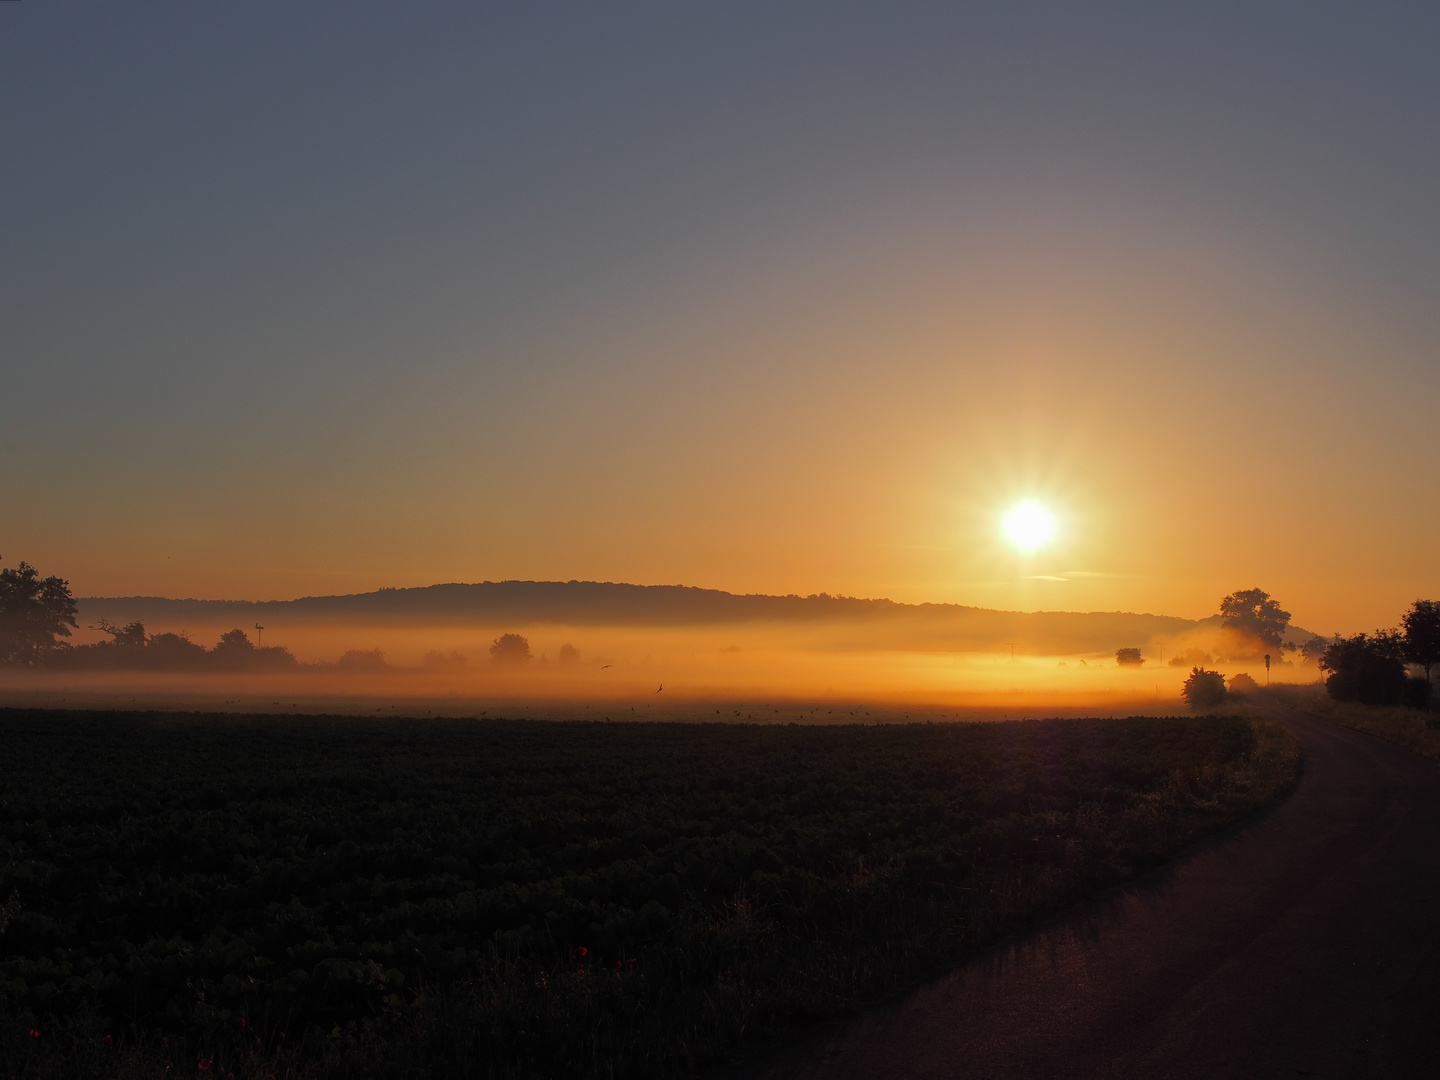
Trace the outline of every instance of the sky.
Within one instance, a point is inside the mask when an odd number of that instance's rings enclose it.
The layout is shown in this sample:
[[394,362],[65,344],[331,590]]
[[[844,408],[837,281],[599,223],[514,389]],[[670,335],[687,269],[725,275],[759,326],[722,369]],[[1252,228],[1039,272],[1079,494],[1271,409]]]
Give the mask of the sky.
[[[449,581],[571,579],[690,584],[742,592],[830,593],[1035,610],[1130,610],[1205,617],[1227,592],[1259,585],[1319,633],[1391,626],[1413,598],[1439,596],[1440,456],[1440,9],[1423,4],[1027,4],[400,5],[0,4],[0,556],[69,578],[76,593],[273,599]],[[1006,509],[1031,499],[1055,515],[1055,541],[1028,555],[1007,545],[998,526]]]

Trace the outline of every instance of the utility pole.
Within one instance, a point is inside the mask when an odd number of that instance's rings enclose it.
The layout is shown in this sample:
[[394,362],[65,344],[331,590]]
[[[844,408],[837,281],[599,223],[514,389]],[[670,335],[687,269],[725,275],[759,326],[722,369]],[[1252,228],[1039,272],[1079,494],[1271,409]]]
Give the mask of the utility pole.
[[1014,651],[1016,643],[1011,642],[1007,643],[1010,648],[1010,658],[1013,663],[1014,657]]
[[257,649],[261,647],[263,631],[264,627],[260,624],[254,624],[257,634]]

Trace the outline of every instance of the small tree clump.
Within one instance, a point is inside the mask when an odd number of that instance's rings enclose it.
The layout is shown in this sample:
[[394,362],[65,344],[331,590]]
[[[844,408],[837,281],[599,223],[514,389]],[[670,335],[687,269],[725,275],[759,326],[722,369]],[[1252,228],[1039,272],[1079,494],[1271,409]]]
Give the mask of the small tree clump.
[[1331,642],[1320,659],[1320,669],[1327,671],[1326,686],[1331,697],[1338,701],[1375,705],[1399,705],[1407,698],[1407,674],[1405,666],[1403,642],[1399,634],[1391,631],[1378,631],[1373,635],[1361,633],[1348,638],[1337,637]]
[[489,650],[492,662],[499,664],[523,664],[532,658],[529,641],[518,633],[507,633],[502,635],[493,642]]
[[1193,668],[1183,685],[1182,695],[1190,707],[1197,710],[1215,707],[1223,702],[1227,693],[1225,678],[1221,673],[1198,667]]
[[1424,669],[1427,685],[1430,681],[1432,667],[1440,662],[1440,602],[1429,600],[1417,600],[1402,618],[1403,638],[1403,652],[1405,660]]
[[1145,662],[1140,648],[1125,647],[1116,650],[1116,663],[1121,666],[1142,666]]
[[468,665],[468,658],[457,651],[452,651],[448,655],[438,650],[431,650],[424,655],[423,662],[426,669],[434,672],[453,671],[463,671]]
[[379,671],[388,667],[383,650],[376,648],[372,650],[363,650],[355,649],[347,650],[337,661],[337,667],[351,671]]
[[1259,690],[1259,686],[1255,679],[1247,673],[1242,672],[1231,676],[1228,682],[1228,692],[1232,694],[1242,694],[1251,693]]

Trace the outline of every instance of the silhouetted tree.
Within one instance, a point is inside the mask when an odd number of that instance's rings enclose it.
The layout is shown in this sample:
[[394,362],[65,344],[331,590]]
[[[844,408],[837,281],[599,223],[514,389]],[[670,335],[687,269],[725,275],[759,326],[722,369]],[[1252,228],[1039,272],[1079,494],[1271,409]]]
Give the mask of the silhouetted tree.
[[1304,662],[1313,662],[1318,664],[1329,644],[1328,640],[1323,637],[1316,635],[1300,645],[1300,651]]
[[210,652],[213,664],[218,667],[235,670],[241,670],[249,667],[257,649],[242,629],[236,628],[221,635],[220,639]]
[[578,664],[581,658],[580,651],[570,643],[562,643],[558,655],[559,663],[563,665]]
[[40,578],[36,569],[21,560],[17,568],[0,570],[0,663],[33,665],[58,646],[57,637],[70,637],[70,628],[77,627],[76,615],[77,606],[66,581],[55,576]]
[[528,639],[516,633],[507,633],[502,635],[493,642],[489,649],[492,662],[502,664],[519,664],[529,661],[532,656]]
[[1427,685],[1430,681],[1432,667],[1440,661],[1440,602],[1428,600],[1417,600],[1402,618],[1404,638],[1404,656],[1407,661],[1423,668]]
[[142,621],[136,620],[122,627],[101,616],[98,623],[89,628],[110,634],[114,646],[118,648],[130,649],[145,648],[148,638]]
[[1392,631],[1377,631],[1373,636],[1361,633],[1348,638],[1337,636],[1327,647],[1320,660],[1320,667],[1329,673],[1325,682],[1330,696],[1339,701],[1352,701],[1373,705],[1396,705],[1405,700],[1407,676],[1404,658],[1404,645],[1401,635]]
[[1212,708],[1224,701],[1227,691],[1224,677],[1220,672],[1206,670],[1202,667],[1194,667],[1182,686],[1182,695],[1192,709]]
[[230,653],[248,654],[254,652],[256,647],[250,640],[244,630],[237,628],[222,634],[212,652],[218,655]]
[[1284,631],[1288,626],[1291,615],[1265,592],[1257,588],[1231,593],[1221,601],[1220,612],[1223,617],[1222,625],[1254,637],[1273,650],[1278,651],[1281,647]]
[[1145,662],[1140,648],[1125,647],[1116,650],[1116,663],[1121,666],[1142,666]]

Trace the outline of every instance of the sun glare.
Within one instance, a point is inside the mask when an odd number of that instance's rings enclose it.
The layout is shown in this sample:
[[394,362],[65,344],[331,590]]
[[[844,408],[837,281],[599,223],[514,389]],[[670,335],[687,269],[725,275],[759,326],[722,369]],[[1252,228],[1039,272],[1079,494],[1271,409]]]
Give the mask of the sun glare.
[[1005,515],[1002,521],[1002,531],[1007,541],[1021,552],[1028,554],[1037,550],[1051,540],[1055,531],[1055,518],[1048,510],[1036,503],[1028,501],[1014,506]]

